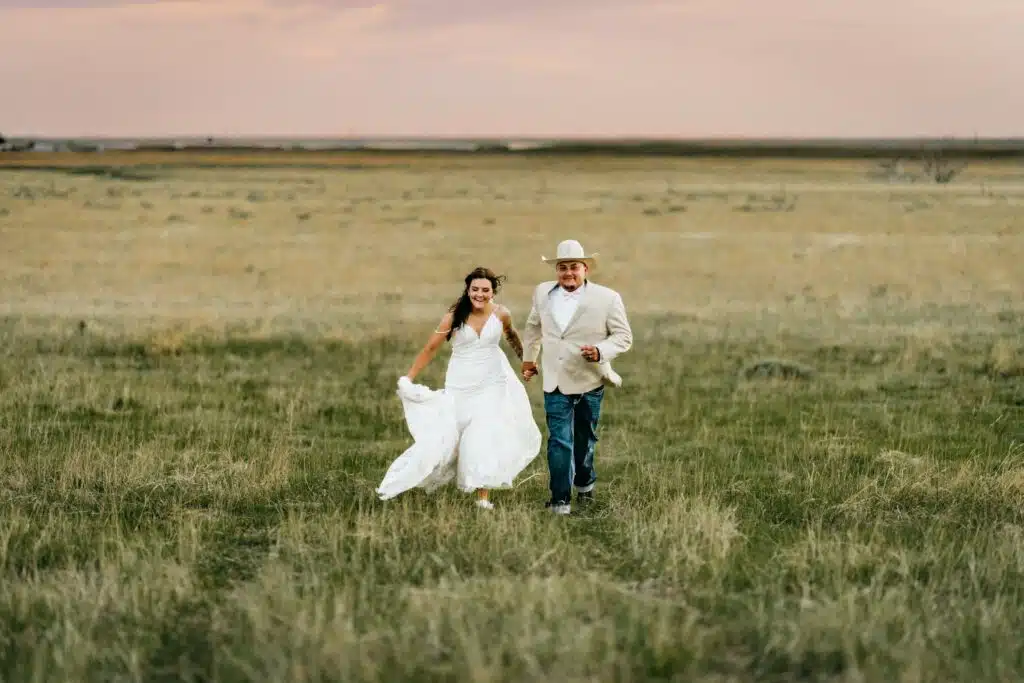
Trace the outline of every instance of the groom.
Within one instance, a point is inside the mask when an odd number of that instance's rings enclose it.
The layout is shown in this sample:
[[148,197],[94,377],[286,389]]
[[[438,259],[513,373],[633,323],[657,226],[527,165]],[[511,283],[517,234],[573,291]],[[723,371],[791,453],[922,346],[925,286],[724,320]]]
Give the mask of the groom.
[[558,514],[569,514],[571,510],[571,490],[575,485],[578,503],[592,500],[596,477],[594,458],[598,424],[606,381],[618,387],[622,380],[609,363],[632,347],[632,333],[621,297],[616,291],[588,280],[596,254],[588,256],[578,241],[567,240],[559,243],[555,258],[542,258],[543,262],[554,263],[557,280],[540,283],[534,291],[531,311],[524,327],[522,376],[526,382],[539,372],[535,361],[543,348],[541,371],[543,378],[544,406],[549,434],[547,450],[551,497],[546,506]]

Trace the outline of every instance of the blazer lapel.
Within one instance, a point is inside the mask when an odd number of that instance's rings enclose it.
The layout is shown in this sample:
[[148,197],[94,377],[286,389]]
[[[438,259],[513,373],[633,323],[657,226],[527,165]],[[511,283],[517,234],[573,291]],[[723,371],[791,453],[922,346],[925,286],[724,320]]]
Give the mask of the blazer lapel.
[[580,318],[585,311],[588,301],[590,293],[589,292],[589,283],[584,288],[575,311],[569,320],[566,326],[562,331],[567,332]]
[[550,295],[558,286],[556,281],[552,287],[547,290],[542,301],[542,306],[541,315],[547,317],[554,329],[558,330],[558,332],[565,332],[559,324],[553,313]]

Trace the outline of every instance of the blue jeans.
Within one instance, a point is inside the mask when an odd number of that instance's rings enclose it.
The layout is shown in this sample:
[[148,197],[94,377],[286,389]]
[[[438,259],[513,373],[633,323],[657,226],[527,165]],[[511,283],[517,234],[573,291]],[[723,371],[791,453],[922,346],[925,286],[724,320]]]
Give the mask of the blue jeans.
[[579,488],[591,486],[597,479],[593,461],[597,436],[597,429],[604,392],[604,385],[583,394],[565,395],[557,389],[544,395],[544,406],[548,431],[547,454],[550,479],[551,500],[552,504],[569,504],[571,500],[571,490],[574,485]]

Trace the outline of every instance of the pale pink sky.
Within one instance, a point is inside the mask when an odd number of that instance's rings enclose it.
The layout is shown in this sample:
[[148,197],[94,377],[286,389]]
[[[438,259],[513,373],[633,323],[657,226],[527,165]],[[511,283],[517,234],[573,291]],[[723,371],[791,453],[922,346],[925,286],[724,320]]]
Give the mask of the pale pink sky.
[[669,136],[1024,136],[1024,0],[383,0],[212,0],[127,3],[62,0],[32,2],[0,1],[0,132],[10,135],[282,135],[311,137],[348,135]]

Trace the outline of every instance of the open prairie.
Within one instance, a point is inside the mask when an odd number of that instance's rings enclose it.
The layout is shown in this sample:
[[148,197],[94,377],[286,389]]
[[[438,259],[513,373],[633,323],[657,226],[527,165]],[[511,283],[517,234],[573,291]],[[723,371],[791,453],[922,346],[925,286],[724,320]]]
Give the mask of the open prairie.
[[[0,168],[0,677],[4,681],[650,681],[1003,681],[1024,678],[1024,164],[974,162],[950,183],[885,179],[870,161],[400,155],[28,156],[38,168]],[[634,329],[635,347],[614,364],[625,384],[606,395],[597,454],[597,503],[566,518],[545,514],[547,477],[543,451],[514,490],[494,493],[495,511],[480,511],[454,490],[378,502],[373,491],[388,465],[410,442],[394,386],[475,265],[485,265],[509,276],[500,297],[522,326],[532,287],[552,273],[539,259],[568,237],[601,254],[593,279],[621,291]],[[438,387],[448,355],[444,350],[420,379]],[[527,385],[543,427],[540,383]]]

